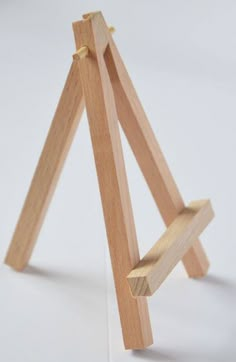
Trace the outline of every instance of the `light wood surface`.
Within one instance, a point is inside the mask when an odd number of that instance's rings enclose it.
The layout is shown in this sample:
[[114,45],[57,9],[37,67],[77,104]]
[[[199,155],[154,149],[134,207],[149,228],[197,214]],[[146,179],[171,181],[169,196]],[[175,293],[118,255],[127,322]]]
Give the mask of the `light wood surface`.
[[[141,103],[138,98],[137,94],[113,40],[111,39],[105,53],[105,59],[113,87],[119,120],[126,136],[144,176],[159,210],[166,225],[169,226],[170,224],[183,209],[185,205],[171,173],[145,113]],[[183,262],[187,272],[190,277],[200,277],[205,275],[209,267],[209,262],[200,242],[197,239],[183,258]]]
[[180,213],[175,220],[168,228],[161,238],[157,242],[130,273],[127,278],[133,295],[136,296],[150,296],[156,291],[177,263],[195,240],[210,222],[214,216],[210,201],[203,201],[194,201]]
[[5,263],[17,270],[22,270],[26,265],[31,255],[34,245],[42,224],[50,201],[56,186],[61,171],[69,149],[84,107],[83,96],[80,81],[80,77],[77,63],[75,60],[72,65],[51,126],[41,155],[27,196],[17,225],[5,260]]
[[[111,34],[100,12],[84,14],[84,20],[73,23],[76,47],[77,50],[51,126],[8,252],[5,262],[17,270],[22,270],[26,265],[30,257],[70,146],[83,110],[85,99],[105,221],[125,348],[130,349],[143,349],[153,343],[146,296],[154,292],[181,257],[189,276],[196,277],[203,276],[207,271],[209,264],[200,242],[195,240],[213,216],[212,210],[209,202],[194,203],[186,208],[142,107],[120,56],[112,39]],[[161,214],[168,228],[165,234],[144,258],[140,261],[138,246],[119,132],[118,118],[121,124]],[[131,295],[130,288],[136,297]]]
[[89,56],[79,61],[82,82],[95,160],[99,183],[108,240],[116,290],[123,335],[125,347],[129,349],[142,349],[153,343],[146,298],[133,298],[130,292],[126,277],[139,260],[139,255],[134,222],[123,156],[113,93],[110,81],[104,60],[103,53],[110,38],[109,32],[101,15],[97,14],[85,21],[73,23],[77,50],[85,43],[89,48]]

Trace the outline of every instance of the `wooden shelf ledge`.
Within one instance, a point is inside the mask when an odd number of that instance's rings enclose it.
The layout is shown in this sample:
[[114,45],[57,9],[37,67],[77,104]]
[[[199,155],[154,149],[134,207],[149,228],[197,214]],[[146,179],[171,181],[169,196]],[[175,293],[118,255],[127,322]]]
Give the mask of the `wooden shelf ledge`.
[[158,288],[175,266],[183,257],[188,250],[197,239],[201,233],[213,218],[214,214],[211,204],[209,200],[201,200],[199,201],[194,201],[180,213],[162,236],[144,257],[129,274],[127,277],[133,296],[151,296]]

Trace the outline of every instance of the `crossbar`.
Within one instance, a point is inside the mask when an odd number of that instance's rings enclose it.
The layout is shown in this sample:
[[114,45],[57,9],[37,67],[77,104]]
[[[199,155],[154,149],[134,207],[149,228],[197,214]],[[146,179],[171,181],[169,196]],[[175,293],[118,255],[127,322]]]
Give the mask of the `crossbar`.
[[175,266],[181,259],[192,244],[213,218],[214,214],[211,204],[209,200],[192,201],[189,206],[183,209],[183,210],[171,224],[166,231],[150,250],[129,274],[127,278],[132,292],[133,296],[151,296],[158,288]]

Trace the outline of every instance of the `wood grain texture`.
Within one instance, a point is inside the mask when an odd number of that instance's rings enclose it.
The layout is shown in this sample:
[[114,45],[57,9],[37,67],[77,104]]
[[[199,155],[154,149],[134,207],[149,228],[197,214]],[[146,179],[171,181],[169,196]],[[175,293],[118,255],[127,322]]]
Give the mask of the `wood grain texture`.
[[210,201],[203,201],[194,201],[180,213],[175,220],[168,228],[161,238],[157,242],[130,273],[127,278],[133,295],[136,296],[150,296],[156,291],[177,263],[183,256],[195,240],[210,222],[214,216]]
[[80,119],[84,106],[83,96],[80,81],[79,71],[77,62],[74,61],[71,67],[51,126],[41,155],[27,196],[17,225],[8,252],[6,256],[5,263],[17,270],[22,270],[27,264],[33,250],[34,245],[42,224],[50,201],[56,186],[61,171]]
[[[105,59],[112,84],[117,108],[118,117],[122,127],[152,194],[158,208],[166,225],[169,226],[176,217],[183,209],[185,205],[159,145],[149,123],[149,122],[125,67],[113,40],[111,39],[105,53]],[[205,275],[209,267],[209,262],[200,242],[197,239],[183,258],[184,265],[187,272],[190,277],[200,277]]]
[[125,348],[130,349],[142,349],[153,343],[146,298],[133,298],[130,292],[126,277],[139,260],[139,254],[127,180],[123,156],[113,93],[109,77],[104,60],[103,53],[111,36],[101,14],[96,14],[87,20],[73,24],[77,50],[84,45],[89,46],[89,56],[80,60],[79,64],[88,118],[101,196],[108,240],[119,309]]
[[[202,204],[193,204],[186,208],[142,107],[131,81],[101,13],[97,12],[85,15],[84,20],[73,24],[76,46],[80,51],[76,53],[38,164],[6,257],[5,262],[17,270],[22,270],[26,265],[30,257],[61,171],[83,110],[85,99],[102,202],[119,310],[125,347],[129,349],[143,349],[153,343],[146,296],[153,293],[181,257],[189,276],[198,277],[206,274],[209,264],[200,242],[194,241],[202,230],[205,224],[213,215],[209,202]],[[149,187],[168,229],[159,242],[141,262],[140,261],[136,234],[118,126],[118,117]],[[133,298],[130,292],[129,282],[134,294],[138,298]]]

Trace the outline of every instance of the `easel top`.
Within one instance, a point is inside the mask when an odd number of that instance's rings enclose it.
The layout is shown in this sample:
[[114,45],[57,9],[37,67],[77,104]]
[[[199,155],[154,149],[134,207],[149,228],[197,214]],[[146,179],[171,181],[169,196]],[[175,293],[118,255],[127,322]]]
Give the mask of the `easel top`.
[[115,31],[113,27],[108,28],[104,18],[101,12],[98,12],[93,12],[88,14],[84,14],[82,20],[74,22],[72,23],[74,33],[76,48],[78,51],[82,47],[87,47],[89,52],[89,56],[95,57],[99,54],[103,54],[111,38],[111,33]]

